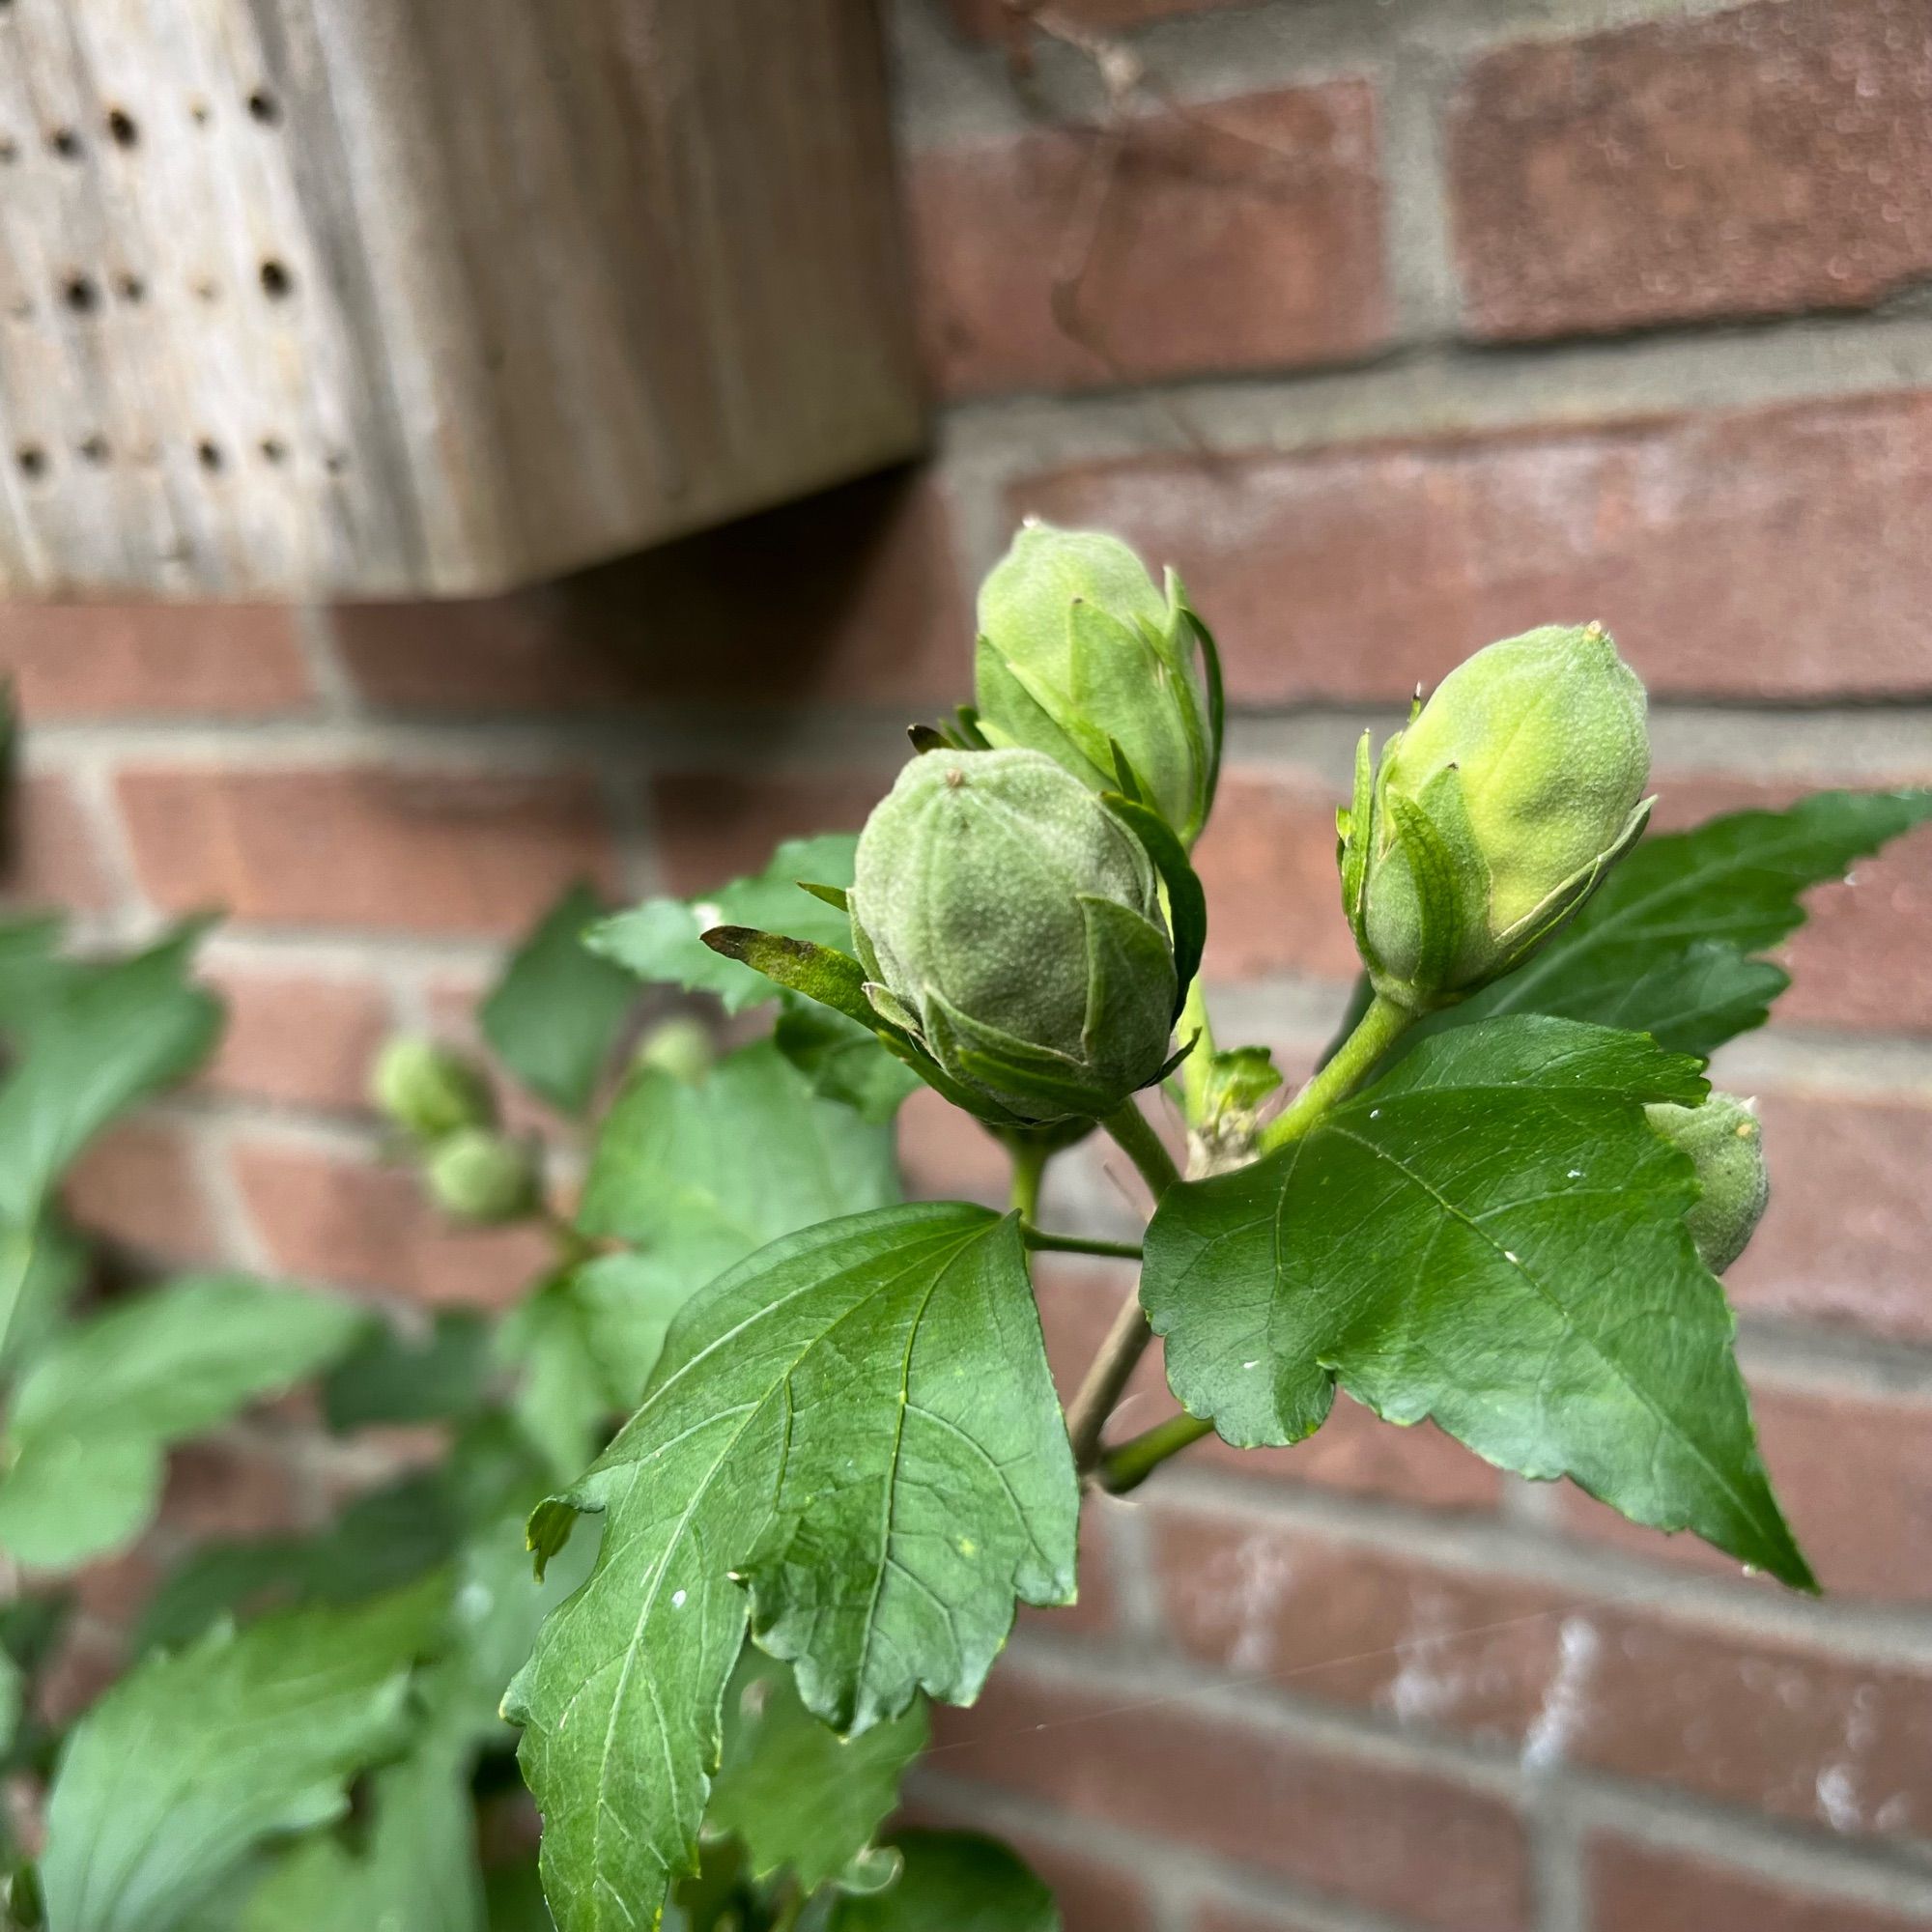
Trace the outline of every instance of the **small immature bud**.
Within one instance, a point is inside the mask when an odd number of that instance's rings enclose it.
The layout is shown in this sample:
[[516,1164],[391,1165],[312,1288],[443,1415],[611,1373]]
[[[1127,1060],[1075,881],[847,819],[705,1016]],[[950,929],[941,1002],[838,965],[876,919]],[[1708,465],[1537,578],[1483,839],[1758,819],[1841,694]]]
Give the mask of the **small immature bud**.
[[372,1076],[372,1096],[382,1113],[414,1138],[427,1144],[465,1128],[487,1126],[496,1121],[496,1107],[487,1077],[476,1062],[449,1047],[420,1037],[397,1037],[384,1045]]
[[1120,790],[1116,745],[1155,809],[1187,845],[1199,835],[1211,803],[1217,754],[1204,662],[1205,637],[1173,572],[1158,590],[1131,548],[1108,534],[1066,530],[1029,521],[980,591],[976,691],[979,727],[994,747],[1023,747],[1046,753],[1094,789]]
[[1721,1274],[1743,1252],[1764,1212],[1770,1193],[1761,1126],[1748,1101],[1716,1091],[1694,1109],[1660,1102],[1645,1109],[1651,1126],[1691,1158],[1702,1192],[1684,1218],[1701,1258],[1712,1272]]
[[1139,839],[1102,801],[1052,759],[1030,750],[926,753],[908,764],[861,835],[850,901],[855,948],[868,977],[867,993],[883,1017],[918,1038],[948,1072],[1028,1122],[1099,1117],[1156,1076],[1168,1050],[1178,980],[1153,867]]
[[639,1043],[635,1055],[635,1065],[659,1069],[688,1086],[701,1083],[715,1057],[714,1043],[708,1030],[696,1019],[681,1015],[668,1020],[649,1031]]
[[1577,910],[1643,828],[1649,808],[1642,796],[1649,761],[1643,688],[1600,624],[1547,628],[1485,647],[1448,675],[1406,728],[1390,739],[1372,776],[1365,742],[1359,753],[1354,803],[1343,816],[1343,897],[1377,990],[1414,1010],[1446,1004],[1506,973]]
[[437,1206],[454,1218],[481,1225],[495,1225],[525,1218],[539,1205],[540,1189],[535,1154],[529,1144],[490,1129],[469,1128],[443,1138],[429,1153],[425,1171],[429,1191]]

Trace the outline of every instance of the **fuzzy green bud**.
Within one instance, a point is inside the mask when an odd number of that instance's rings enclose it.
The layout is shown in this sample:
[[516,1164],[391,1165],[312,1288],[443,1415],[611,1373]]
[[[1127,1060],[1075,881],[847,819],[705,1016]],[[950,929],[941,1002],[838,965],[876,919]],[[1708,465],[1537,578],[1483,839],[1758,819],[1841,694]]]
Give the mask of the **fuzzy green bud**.
[[1172,570],[1158,589],[1130,547],[1104,533],[1063,530],[1030,520],[980,591],[976,686],[979,728],[993,746],[1041,751],[1096,791],[1122,789],[1114,746],[1124,755],[1136,784],[1186,845],[1199,835],[1211,804],[1218,752],[1206,667],[1210,644]]
[[1021,1120],[1037,1122],[1104,1115],[1159,1074],[1168,1049],[1177,995],[1177,974],[1153,867],[1139,839],[1102,801],[1051,758],[1030,750],[931,753],[914,759],[870,816],[859,841],[850,903],[855,948],[868,977],[867,994],[883,1018],[916,1037],[948,1073]]
[[461,1129],[492,1125],[496,1118],[495,1100],[485,1072],[473,1060],[444,1045],[420,1037],[396,1037],[384,1046],[372,1075],[371,1092],[376,1105],[391,1122],[421,1142],[433,1142]]
[[430,1151],[424,1171],[430,1195],[440,1209],[458,1219],[481,1225],[496,1225],[524,1218],[535,1211],[541,1196],[535,1152],[527,1143],[487,1128],[467,1128],[442,1138]]
[[667,1020],[649,1031],[639,1043],[633,1060],[636,1066],[663,1071],[688,1087],[700,1084],[716,1057],[711,1034],[700,1022],[688,1016],[678,1016]]
[[1684,1219],[1701,1258],[1712,1272],[1721,1274],[1743,1252],[1765,1210],[1770,1193],[1760,1124],[1749,1101],[1714,1091],[1699,1106],[1690,1108],[1667,1103],[1651,1104],[1644,1110],[1652,1127],[1692,1159],[1701,1192]]
[[1578,908],[1642,830],[1650,805],[1642,796],[1649,764],[1644,689],[1600,624],[1547,628],[1490,645],[1451,671],[1371,770],[1366,737],[1359,749],[1354,801],[1341,816],[1344,901],[1376,989],[1413,1010],[1447,1004],[1510,971]]

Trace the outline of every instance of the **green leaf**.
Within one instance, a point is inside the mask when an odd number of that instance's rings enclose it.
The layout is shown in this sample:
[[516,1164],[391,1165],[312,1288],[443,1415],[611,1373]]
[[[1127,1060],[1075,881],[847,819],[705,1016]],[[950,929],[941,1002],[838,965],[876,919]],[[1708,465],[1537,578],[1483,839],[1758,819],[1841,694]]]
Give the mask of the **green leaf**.
[[482,1032],[498,1058],[527,1089],[568,1113],[582,1113],[589,1102],[639,992],[632,973],[588,949],[584,936],[607,911],[594,890],[581,881],[571,885],[513,956],[478,1014]]
[[240,1633],[220,1629],[182,1654],[151,1659],[107,1691],[78,1723],[66,1747],[48,1803],[46,1850],[41,1870],[51,1932],[170,1932],[270,1833],[311,1828],[342,1812],[348,1777],[394,1751],[406,1735],[406,1699],[412,1660],[431,1641],[442,1609],[443,1592],[418,1589],[350,1609],[310,1609],[262,1620]]
[[1718,818],[1688,832],[1646,838],[1616,867],[1578,917],[1519,970],[1435,1020],[1436,1031],[1508,1013],[1538,1012],[1648,1033],[1663,1046],[1707,1056],[1733,1036],[1764,1024],[1771,1004],[1790,982],[1785,971],[1757,955],[1784,940],[1804,921],[1800,893],[1842,874],[1854,861],[1932,817],[1932,792],[1830,792],[1814,794],[1784,812],[1747,811]]
[[636,1407],[659,1356],[671,1321],[695,1289],[689,1268],[653,1256],[621,1251],[595,1257],[554,1277],[505,1322],[500,1339],[503,1355],[525,1369],[514,1408],[526,1432],[564,1477],[580,1473],[608,1437],[610,1420]]
[[489,1323],[471,1310],[446,1309],[436,1312],[430,1333],[419,1341],[406,1336],[388,1322],[371,1321],[355,1347],[329,1371],[322,1389],[325,1417],[330,1429],[341,1434],[371,1425],[420,1423],[454,1419],[473,1412],[482,1401],[491,1374],[492,1338]]
[[89,1140],[128,1106],[190,1072],[214,1043],[222,1018],[219,1002],[185,977],[200,928],[189,926],[145,953],[112,964],[72,966],[63,977],[58,990],[35,1002],[19,1039],[18,1057],[0,1094],[0,1220],[20,1229],[34,1224],[53,1184]]
[[11,1372],[42,1349],[87,1275],[88,1250],[53,1209],[27,1228],[0,1225],[0,1372]]
[[772,1036],[781,1052],[810,1079],[814,1094],[855,1108],[867,1122],[889,1122],[906,1098],[923,1084],[917,1072],[884,1044],[870,1025],[861,1024],[831,1008],[786,997]]
[[561,1547],[579,1511],[609,1513],[592,1578],[547,1625],[505,1707],[526,1728],[522,1763],[546,1820],[545,1883],[562,1932],[593,1932],[652,1921],[672,1874],[692,1868],[708,1775],[720,1757],[720,1704],[749,1617],[765,1651],[795,1662],[805,1704],[845,1731],[861,1731],[905,1711],[917,1692],[969,1702],[1010,1630],[1014,1604],[1071,1601],[1078,1487],[1045,1359],[1016,1219],[952,1203],[888,1208],[807,1230],[765,1248],[686,1307],[640,1409],[581,1482],[533,1516],[529,1538],[541,1560]]
[[899,1194],[890,1129],[812,1092],[810,1081],[768,1039],[745,1047],[720,1061],[696,1087],[647,1067],[632,1079],[607,1118],[597,1143],[577,1219],[583,1234],[633,1241],[674,1270],[693,1291],[771,1239],[820,1221],[891,1202]]
[[1684,1529],[1801,1587],[1811,1583],[1759,1463],[1727,1308],[1682,1221],[1697,1191],[1690,1164],[1648,1126],[1641,1108],[1656,1099],[1693,1104],[1705,1090],[1695,1063],[1638,1037],[1549,1018],[1520,1016],[1430,1038],[1375,1086],[1325,1115],[1310,1132],[1248,1168],[1170,1191],[1147,1233],[1143,1304],[1167,1344],[1168,1376],[1179,1401],[1237,1446],[1298,1441],[1326,1418],[1335,1381],[1386,1419],[1407,1425],[1428,1416],[1492,1463],[1536,1479],[1569,1476],[1635,1521]]
[[851,945],[850,920],[840,910],[800,888],[802,882],[850,888],[856,834],[832,834],[781,843],[763,872],[729,882],[709,897],[685,900],[659,896],[592,929],[589,947],[642,980],[716,993],[732,1012],[776,997],[777,985],[753,969],[706,949],[699,934],[718,925],[743,925],[841,950]]
[[227,1419],[250,1400],[285,1389],[340,1353],[361,1329],[365,1315],[337,1299],[242,1278],[218,1276],[185,1280],[130,1300],[60,1334],[20,1381],[10,1418],[4,1451],[8,1465],[0,1486],[0,1545],[24,1563],[62,1568],[123,1546],[144,1527],[157,1503],[167,1445]]
[[893,1888],[875,1896],[838,1900],[827,1932],[1060,1932],[1061,1918],[1050,1891],[1011,1850],[990,1839],[969,1833],[908,1832],[895,1840],[904,1857],[903,1874]]
[[928,1727],[924,1708],[916,1704],[901,1718],[881,1723],[854,1739],[843,1739],[805,1709],[788,1670],[748,1648],[725,1699],[724,1754],[705,1819],[708,1828],[736,1833],[743,1839],[756,1879],[788,1868],[808,1894],[833,1880],[869,1846],[878,1828],[897,1804],[900,1777],[927,1743]]

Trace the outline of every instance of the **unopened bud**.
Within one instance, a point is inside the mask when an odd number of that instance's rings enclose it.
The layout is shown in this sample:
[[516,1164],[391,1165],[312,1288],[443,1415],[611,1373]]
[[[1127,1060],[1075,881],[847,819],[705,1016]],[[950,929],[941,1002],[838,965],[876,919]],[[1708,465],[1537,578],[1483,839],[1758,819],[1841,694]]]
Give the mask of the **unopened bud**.
[[490,1125],[496,1119],[495,1102],[487,1076],[473,1060],[450,1047],[421,1037],[396,1037],[384,1046],[371,1081],[372,1095],[381,1112],[417,1140],[431,1143],[461,1129]]
[[1372,773],[1366,738],[1359,751],[1354,801],[1341,816],[1344,904],[1377,991],[1415,1010],[1447,1004],[1511,970],[1577,910],[1641,831],[1649,810],[1642,794],[1649,764],[1644,690],[1600,625],[1548,627],[1491,645],[1449,673],[1406,729],[1391,737]]
[[1211,803],[1217,755],[1206,670],[1207,636],[1173,573],[1158,590],[1133,550],[1113,536],[1028,523],[980,593],[976,686],[979,727],[992,746],[1038,750],[1095,790],[1121,789],[1116,746],[1147,798],[1186,845],[1199,835]]
[[1699,1197],[1684,1217],[1701,1259],[1714,1273],[1721,1274],[1743,1252],[1764,1212],[1770,1196],[1761,1127],[1749,1101],[1716,1091],[1694,1109],[1662,1102],[1649,1105],[1645,1112],[1653,1128],[1692,1159],[1700,1187]]
[[455,1218],[481,1225],[495,1225],[528,1217],[539,1205],[541,1191],[535,1151],[526,1143],[489,1129],[467,1129],[440,1140],[429,1153],[425,1171],[429,1192],[438,1207]]
[[868,975],[867,993],[883,1017],[918,1038],[947,1071],[1030,1122],[1102,1116],[1158,1074],[1167,1052],[1178,986],[1153,865],[1133,831],[1075,778],[1041,753],[1006,751],[930,753],[914,759],[870,816],[859,842],[850,902],[855,949]]

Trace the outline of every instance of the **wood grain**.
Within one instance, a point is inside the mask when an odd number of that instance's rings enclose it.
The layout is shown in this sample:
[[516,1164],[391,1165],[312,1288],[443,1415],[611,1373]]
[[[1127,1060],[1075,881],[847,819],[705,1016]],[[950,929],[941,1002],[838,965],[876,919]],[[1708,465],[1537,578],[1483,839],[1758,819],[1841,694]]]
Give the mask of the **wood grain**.
[[0,592],[15,595],[390,595],[475,593],[532,580],[742,513],[912,453],[923,430],[907,315],[882,52],[870,0],[8,0],[0,8]]

